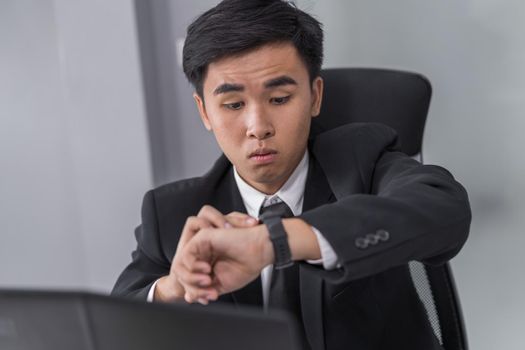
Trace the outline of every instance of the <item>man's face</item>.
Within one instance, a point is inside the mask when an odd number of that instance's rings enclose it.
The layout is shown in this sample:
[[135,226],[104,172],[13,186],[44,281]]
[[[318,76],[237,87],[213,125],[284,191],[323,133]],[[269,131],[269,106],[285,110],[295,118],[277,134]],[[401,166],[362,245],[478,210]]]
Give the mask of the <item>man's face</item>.
[[204,102],[196,93],[194,96],[205,127],[213,132],[221,149],[231,162],[235,165],[240,176],[253,187],[264,193],[273,194],[284,184],[300,161],[306,149],[311,119],[319,114],[323,84],[319,77],[310,85],[308,72],[295,47],[289,43],[267,45],[244,54],[225,58],[209,64],[203,86]]

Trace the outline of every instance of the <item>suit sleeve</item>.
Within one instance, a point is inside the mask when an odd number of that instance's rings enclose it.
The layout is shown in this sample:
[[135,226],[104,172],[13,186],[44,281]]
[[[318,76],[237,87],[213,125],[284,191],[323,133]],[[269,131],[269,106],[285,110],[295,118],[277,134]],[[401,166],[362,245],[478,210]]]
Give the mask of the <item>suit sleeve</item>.
[[[336,252],[340,268],[330,271],[318,269],[317,273],[334,283],[342,283],[379,273],[414,260],[429,264],[442,264],[456,255],[467,239],[471,218],[471,213],[467,193],[448,171],[441,167],[432,165],[424,165],[396,150],[392,143],[385,142],[375,162],[367,162],[374,165],[370,167],[368,189],[365,193],[349,194],[338,198],[337,202],[325,205],[303,213],[301,217],[321,232]],[[356,163],[356,168],[365,168]]]
[[168,274],[170,269],[170,263],[163,253],[160,241],[154,192],[149,190],[144,197],[142,209],[142,225],[136,228],[135,235],[137,242],[137,247],[132,253],[132,261],[124,270],[119,277],[112,291],[112,295],[130,297],[146,301],[148,293],[151,287],[157,279]]

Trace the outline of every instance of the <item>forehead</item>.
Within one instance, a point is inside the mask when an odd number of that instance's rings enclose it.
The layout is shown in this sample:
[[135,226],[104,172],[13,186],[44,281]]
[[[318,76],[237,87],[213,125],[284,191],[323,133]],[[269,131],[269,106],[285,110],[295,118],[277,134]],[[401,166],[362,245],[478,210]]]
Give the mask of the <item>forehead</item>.
[[308,80],[308,72],[304,63],[293,44],[289,43],[278,43],[265,45],[256,49],[234,56],[229,56],[213,62],[209,64],[204,82],[204,91],[211,91],[217,86],[221,84],[228,83],[262,86],[264,82],[277,76],[286,75],[290,76],[299,83],[303,83]]

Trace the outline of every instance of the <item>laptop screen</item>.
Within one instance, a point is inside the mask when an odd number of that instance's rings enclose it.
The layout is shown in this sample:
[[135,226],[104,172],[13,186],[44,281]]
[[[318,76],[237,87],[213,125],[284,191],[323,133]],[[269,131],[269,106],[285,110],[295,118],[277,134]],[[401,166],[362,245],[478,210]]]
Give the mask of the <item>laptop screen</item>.
[[223,305],[154,304],[89,293],[73,292],[13,291],[0,291],[0,349],[5,350],[116,350],[121,349],[130,350],[157,349],[155,350],[194,349],[220,349],[280,350],[298,349],[296,326],[294,321],[289,315],[278,312],[267,314],[260,310],[248,307],[244,308]]

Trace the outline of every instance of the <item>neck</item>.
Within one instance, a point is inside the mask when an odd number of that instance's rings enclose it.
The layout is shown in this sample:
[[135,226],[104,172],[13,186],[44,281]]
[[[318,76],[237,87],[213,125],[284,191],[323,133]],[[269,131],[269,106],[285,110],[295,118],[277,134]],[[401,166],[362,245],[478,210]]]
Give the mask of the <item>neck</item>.
[[259,183],[247,181],[245,180],[248,184],[257,190],[267,195],[272,195],[276,193],[284,184],[288,179],[291,174],[287,174],[289,175],[283,180],[278,182],[270,183]]

